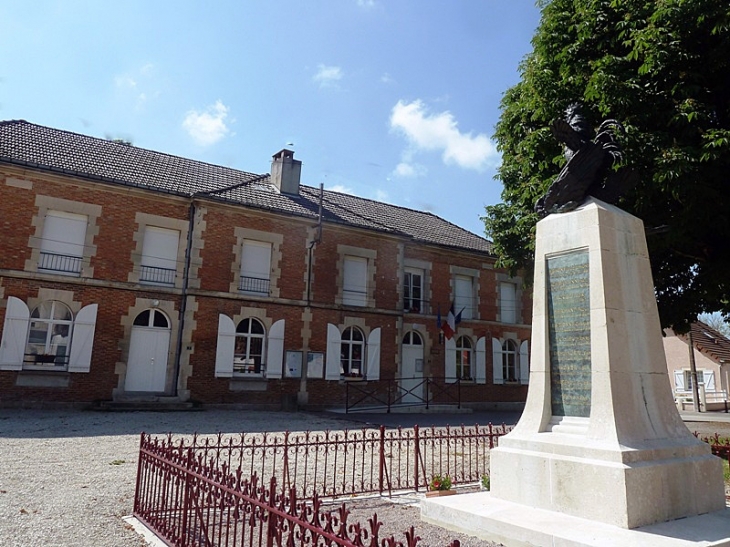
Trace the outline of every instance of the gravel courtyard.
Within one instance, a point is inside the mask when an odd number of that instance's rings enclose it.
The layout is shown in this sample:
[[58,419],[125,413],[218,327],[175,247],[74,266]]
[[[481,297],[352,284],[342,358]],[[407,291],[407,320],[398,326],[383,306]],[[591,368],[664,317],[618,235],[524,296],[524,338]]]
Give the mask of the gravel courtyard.
[[[118,413],[65,410],[38,410],[0,409],[0,535],[4,547],[52,547],[56,546],[141,547],[147,543],[121,519],[132,512],[140,431],[161,434],[171,432],[181,434],[225,432],[229,433],[286,430],[292,431],[361,428],[364,424],[345,421],[325,414],[212,410],[180,413],[144,412]],[[387,535],[396,534],[396,539],[403,541],[402,531],[412,524],[423,541],[418,545],[444,547],[454,538],[460,539],[464,547],[490,545],[484,541],[452,532],[421,522],[417,496],[412,496],[394,504],[380,498],[347,504],[353,511],[352,519],[365,523],[375,511],[387,527]]]

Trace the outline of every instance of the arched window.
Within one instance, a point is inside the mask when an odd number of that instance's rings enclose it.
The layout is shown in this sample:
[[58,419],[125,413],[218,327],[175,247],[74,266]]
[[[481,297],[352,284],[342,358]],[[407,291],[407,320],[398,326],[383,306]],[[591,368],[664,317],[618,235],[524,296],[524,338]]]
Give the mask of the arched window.
[[473,353],[471,340],[465,336],[461,336],[456,341],[456,367],[457,377],[461,379],[472,379],[472,373]]
[[423,342],[420,334],[414,331],[408,331],[404,336],[403,341],[403,345],[423,346]]
[[164,313],[158,310],[149,309],[138,314],[133,323],[134,326],[161,328],[169,329],[169,323],[167,318]]
[[503,361],[503,377],[505,382],[518,382],[520,379],[520,372],[518,364],[518,360],[517,345],[515,341],[510,339],[506,339],[503,345],[502,359]]
[[65,368],[68,364],[70,342],[73,325],[73,314],[67,305],[59,301],[45,301],[35,308],[30,315],[30,328],[26,350],[25,362],[34,365],[45,367],[58,367]]
[[362,331],[355,327],[348,327],[343,332],[341,338],[341,366],[341,374],[348,377],[361,377],[363,374],[363,364],[365,341]]
[[258,319],[252,318],[248,318],[241,321],[236,328],[236,333],[234,355],[234,372],[248,374],[261,374],[263,361],[264,349],[265,330],[263,325]]

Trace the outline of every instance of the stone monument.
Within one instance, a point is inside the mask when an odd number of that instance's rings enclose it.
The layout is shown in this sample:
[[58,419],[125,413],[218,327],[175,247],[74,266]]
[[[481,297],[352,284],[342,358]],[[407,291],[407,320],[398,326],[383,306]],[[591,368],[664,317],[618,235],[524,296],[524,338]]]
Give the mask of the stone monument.
[[[730,516],[726,510],[721,460],[711,455],[709,446],[695,438],[683,423],[674,404],[666,364],[643,223],[617,207],[590,196],[580,196],[580,204],[569,206],[569,212],[550,214],[537,223],[530,381],[525,410],[515,429],[500,440],[490,457],[491,492],[422,503],[422,519],[511,545],[730,545]],[[711,538],[715,543],[697,543]]]

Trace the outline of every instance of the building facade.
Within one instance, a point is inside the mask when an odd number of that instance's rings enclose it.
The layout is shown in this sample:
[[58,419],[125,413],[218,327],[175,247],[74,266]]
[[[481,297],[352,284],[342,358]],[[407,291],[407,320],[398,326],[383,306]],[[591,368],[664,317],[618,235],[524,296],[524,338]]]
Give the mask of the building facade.
[[[258,175],[20,121],[0,122],[0,205],[5,231],[0,243],[0,405],[52,402],[86,404],[137,399],[278,408],[292,402],[313,407],[343,406],[348,386],[368,387],[398,402],[416,404],[457,383],[461,400],[475,405],[524,402],[528,372],[530,302],[522,290],[522,281],[495,267],[488,241],[431,214],[301,184],[301,163],[286,149],[273,156],[271,173]],[[452,338],[440,329],[451,307],[461,319]]]

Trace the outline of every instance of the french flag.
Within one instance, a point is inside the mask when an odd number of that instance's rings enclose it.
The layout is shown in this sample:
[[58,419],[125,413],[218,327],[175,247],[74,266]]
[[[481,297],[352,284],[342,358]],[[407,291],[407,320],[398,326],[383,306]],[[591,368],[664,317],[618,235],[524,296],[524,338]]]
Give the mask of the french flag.
[[463,308],[459,313],[455,315],[454,310],[454,304],[452,303],[448,314],[445,323],[441,322],[440,308],[439,310],[438,319],[438,323],[440,327],[443,331],[446,339],[450,340],[454,335],[456,331],[457,326],[461,321],[461,316]]

